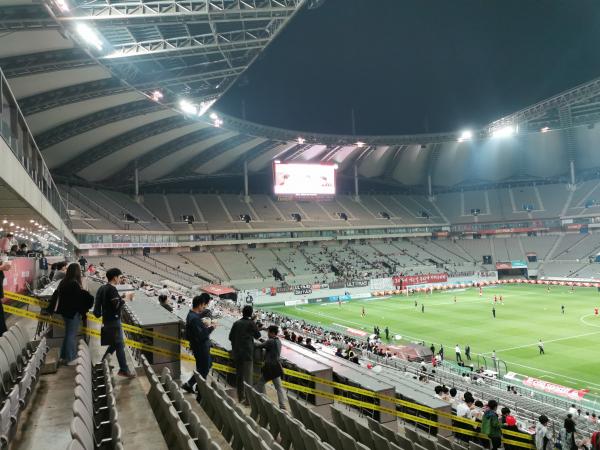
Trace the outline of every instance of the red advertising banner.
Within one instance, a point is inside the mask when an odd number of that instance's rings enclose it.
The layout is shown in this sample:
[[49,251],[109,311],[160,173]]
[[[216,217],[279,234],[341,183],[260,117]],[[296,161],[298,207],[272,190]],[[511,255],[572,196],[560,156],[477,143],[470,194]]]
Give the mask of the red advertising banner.
[[3,272],[5,276],[4,283],[4,291],[8,291],[12,292],[21,293],[27,292],[26,283],[32,285],[35,271],[35,265],[36,261],[35,258],[19,257],[10,259],[11,269]]
[[525,385],[545,392],[564,397],[574,400],[581,400],[590,390],[584,389],[579,390],[552,383],[542,380],[530,377],[528,377],[523,380],[523,384]]
[[510,262],[499,262],[494,266],[496,266],[496,270],[505,270],[512,269],[512,263]]
[[437,273],[435,274],[414,275],[400,276],[393,276],[393,282],[395,286],[402,286],[404,287],[414,285],[435,283],[446,282],[448,281],[448,273]]

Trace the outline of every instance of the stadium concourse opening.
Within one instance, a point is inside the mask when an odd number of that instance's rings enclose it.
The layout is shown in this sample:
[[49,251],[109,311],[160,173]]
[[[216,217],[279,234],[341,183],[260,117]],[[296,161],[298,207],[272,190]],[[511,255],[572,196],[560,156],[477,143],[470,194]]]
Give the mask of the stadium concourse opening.
[[10,449],[393,450],[600,449],[600,384],[598,372],[600,321],[600,155],[598,42],[600,5],[590,1],[529,3],[515,0],[413,2],[341,0],[7,0],[0,3],[0,445]]

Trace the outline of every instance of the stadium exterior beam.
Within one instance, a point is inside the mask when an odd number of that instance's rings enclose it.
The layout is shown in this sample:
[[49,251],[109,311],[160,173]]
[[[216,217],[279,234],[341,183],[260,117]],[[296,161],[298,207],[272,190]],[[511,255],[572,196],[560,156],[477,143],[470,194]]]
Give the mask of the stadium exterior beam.
[[0,59],[0,66],[7,78],[13,78],[22,76],[83,67],[97,64],[91,58],[78,48],[55,50],[3,58]]
[[166,177],[171,178],[177,176],[178,174],[184,176],[193,174],[196,169],[205,163],[220,155],[229,151],[238,146],[254,139],[256,137],[239,134],[233,136],[213,145],[199,153],[190,160],[185,163],[185,167],[182,171],[181,165],[172,170]]
[[100,58],[106,60],[141,55],[154,55],[192,50],[194,56],[205,54],[216,51],[220,53],[243,50],[254,48],[262,48],[271,38],[268,31],[263,28],[244,31],[236,31],[224,33],[214,33],[163,39],[113,45],[114,52]]
[[13,5],[0,7],[0,32],[11,32],[32,30],[53,29],[59,29],[60,25],[49,16],[43,5],[37,4],[31,4],[27,5]]
[[550,110],[559,108],[566,105],[570,105],[598,95],[600,92],[600,77],[588,82],[572,88],[540,102],[493,122],[488,125],[488,129],[492,129],[500,127],[506,124],[512,124],[523,123],[541,116]]
[[124,104],[93,113],[69,122],[63,124],[40,134],[36,138],[39,148],[44,149],[50,147],[72,137],[102,126],[141,115],[153,113],[164,109],[164,106],[145,99],[139,101]]
[[93,0],[79,5],[74,10],[74,15],[58,17],[60,21],[66,22],[77,21],[93,21],[98,27],[109,26],[129,25],[133,23],[140,23],[197,22],[231,22],[257,20],[266,20],[290,16],[303,4],[305,0],[156,0],[152,1],[133,0],[129,1]]
[[[106,96],[127,92],[133,92],[131,87],[114,78],[104,79],[70,86],[46,92],[22,99],[20,103],[24,114],[29,115],[69,104]],[[207,81],[224,79],[238,76],[245,68],[243,67],[234,67],[178,76],[159,73],[155,75],[156,81],[145,80],[135,83],[128,83],[133,87],[141,91],[152,90],[158,86],[162,88],[176,86],[197,81]],[[208,92],[199,96],[192,93],[189,97],[213,98],[219,93],[207,85]]]
[[344,135],[317,133],[290,130],[266,126],[246,121],[224,114],[219,114],[226,126],[230,129],[255,136],[259,136],[281,141],[294,141],[301,137],[306,143],[344,146],[353,145],[358,141],[366,142],[369,146],[384,145],[410,145],[456,141],[459,137],[459,133],[445,133],[404,135],[392,136],[387,135],[377,136],[366,136]]
[[132,130],[109,139],[101,143],[63,164],[64,172],[77,173],[98,161],[142,140],[149,138],[192,123],[192,121],[184,116],[178,115],[177,116],[169,117],[138,127]]
[[170,155],[186,147],[210,138],[225,132],[219,128],[209,127],[192,132],[180,137],[167,142],[155,148],[145,155],[137,159],[136,163],[132,162],[125,167],[114,174],[107,180],[107,183],[116,185],[130,179],[135,165],[141,170]]

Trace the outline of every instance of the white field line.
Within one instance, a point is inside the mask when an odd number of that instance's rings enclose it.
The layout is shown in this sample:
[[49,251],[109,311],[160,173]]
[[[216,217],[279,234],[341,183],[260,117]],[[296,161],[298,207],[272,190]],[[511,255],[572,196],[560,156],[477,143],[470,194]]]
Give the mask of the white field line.
[[[565,337],[544,341],[543,340],[544,344],[566,340],[574,339],[593,335],[600,334],[600,330],[595,332],[593,332]],[[534,343],[518,346],[500,349],[495,352],[502,352],[514,350],[524,348],[537,346],[539,342],[534,342]],[[490,355],[492,352],[486,352],[481,355]]]
[[567,379],[584,383],[598,387],[600,387],[600,384],[591,382],[592,381],[571,377],[566,375],[553,372],[547,370],[521,364],[506,360],[502,360],[510,365],[514,365],[530,369],[534,371],[543,372],[549,374],[554,375],[561,378]]

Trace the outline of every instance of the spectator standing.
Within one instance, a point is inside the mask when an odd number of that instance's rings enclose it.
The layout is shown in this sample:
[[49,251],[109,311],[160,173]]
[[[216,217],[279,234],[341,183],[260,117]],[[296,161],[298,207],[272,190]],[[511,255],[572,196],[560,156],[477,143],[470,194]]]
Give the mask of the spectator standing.
[[117,359],[119,364],[119,370],[118,375],[129,378],[133,378],[136,376],[129,370],[126,359],[124,340],[121,322],[121,312],[126,300],[130,301],[133,300],[133,293],[129,292],[125,294],[125,299],[121,297],[116,287],[121,282],[123,275],[119,268],[110,268],[106,273],[108,283],[100,287],[96,294],[94,309],[94,314],[97,318],[102,317],[101,341],[101,345],[109,345],[102,359],[108,358],[111,354],[116,352]]
[[54,275],[52,279],[54,281],[59,281],[63,279],[65,277],[67,268],[67,264],[64,260],[60,262],[56,263],[56,269]]
[[497,450],[501,445],[501,427],[496,410],[498,406],[497,402],[493,399],[488,401],[487,408],[483,416],[481,428],[482,433],[488,436],[492,450]]
[[255,387],[258,392],[265,393],[265,385],[268,381],[272,381],[277,393],[279,406],[282,410],[286,410],[285,399],[285,394],[281,382],[281,378],[283,375],[283,370],[280,361],[281,347],[281,343],[277,335],[279,330],[277,326],[271,325],[268,329],[268,339],[264,342],[256,346],[256,348],[265,350],[265,355],[264,364],[261,371],[261,376]]
[[470,362],[471,358],[471,349],[468,343],[465,347],[465,355],[468,361],[469,360]]
[[455,352],[457,364],[459,362],[463,362],[461,354],[461,350],[459,345],[457,343],[455,347]]
[[536,423],[535,444],[537,450],[551,450],[553,447],[550,431],[548,430],[547,425],[549,421],[548,417],[544,415],[541,415]]
[[[504,429],[515,432],[520,432],[520,431],[517,425],[516,418],[509,414],[505,416],[505,421],[503,426],[503,430]],[[504,444],[504,450],[518,450],[522,448],[522,447],[505,443]],[[509,436],[511,440],[515,440],[517,441],[524,442],[523,439],[520,439],[515,436]]]
[[65,328],[65,333],[61,347],[60,354],[60,360],[67,365],[71,366],[77,364],[77,347],[76,338],[81,322],[94,303],[94,298],[88,291],[83,288],[81,269],[78,263],[72,263],[67,268],[65,276],[60,282],[57,288],[54,292],[50,301],[47,311],[51,313],[55,312],[61,315],[63,319]]
[[5,279],[4,271],[7,271],[11,269],[11,265],[9,261],[7,256],[1,256],[2,259],[0,263],[0,337],[7,331],[3,306],[4,290],[3,292],[4,277]]
[[560,431],[559,438],[561,442],[562,446],[562,450],[576,450],[578,447],[575,441],[575,423],[573,419],[571,414],[568,414]]
[[169,289],[168,291],[167,285],[163,285],[161,289],[159,290],[158,291],[158,298],[160,303],[166,302],[170,294]]
[[87,259],[82,255],[81,255],[78,261],[78,262],[81,267],[82,272],[85,272],[86,268],[86,267],[88,263]]
[[251,305],[245,305],[242,310],[242,318],[235,322],[232,327],[229,334],[229,339],[232,345],[232,355],[236,371],[236,379],[238,398],[240,402],[245,402],[244,391],[244,382],[252,386],[254,351],[254,340],[260,337],[259,325],[252,319],[253,309]]
[[14,244],[13,239],[14,239],[12,233],[8,233],[1,239],[0,240],[0,253],[4,253],[8,254],[9,253],[11,248]]
[[28,253],[28,249],[27,244],[23,243],[22,242],[19,246],[19,248],[16,253],[16,256],[25,257],[26,257]]
[[[473,419],[472,411],[474,402],[474,398],[470,392],[466,392],[463,396],[463,401],[458,404],[456,408],[456,415],[463,418],[468,419]],[[466,429],[473,431],[473,428],[469,425],[463,422],[459,421],[454,421],[453,425],[457,428]],[[456,437],[461,440],[467,442],[469,441],[469,437],[467,434],[459,433],[455,433]]]
[[[212,319],[211,311],[207,308],[210,301],[210,295],[206,293],[193,297],[192,304],[192,308],[188,313],[186,320],[186,337],[189,341],[195,359],[197,372],[205,379],[207,378],[212,362],[210,354],[211,343],[210,338],[210,334],[214,331],[216,324]],[[181,387],[188,392],[193,393],[196,380],[193,374],[190,379]]]

